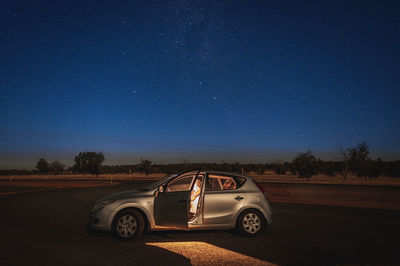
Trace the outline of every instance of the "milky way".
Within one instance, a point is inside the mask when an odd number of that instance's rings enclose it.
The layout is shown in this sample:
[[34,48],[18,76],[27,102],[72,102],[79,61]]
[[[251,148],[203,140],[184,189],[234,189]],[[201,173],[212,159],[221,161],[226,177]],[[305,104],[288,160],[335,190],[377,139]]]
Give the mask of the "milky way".
[[161,162],[238,160],[243,161],[266,161],[291,158],[296,152],[312,149],[317,155],[335,160],[338,148],[351,146],[366,140],[371,147],[372,155],[390,159],[398,158],[400,145],[399,34],[400,27],[399,4],[395,1],[329,1],[286,2],[282,1],[3,1],[0,13],[1,52],[0,69],[0,167],[32,167],[38,158],[60,159],[68,163],[77,152],[87,150],[104,151],[108,163],[136,163],[140,156]]

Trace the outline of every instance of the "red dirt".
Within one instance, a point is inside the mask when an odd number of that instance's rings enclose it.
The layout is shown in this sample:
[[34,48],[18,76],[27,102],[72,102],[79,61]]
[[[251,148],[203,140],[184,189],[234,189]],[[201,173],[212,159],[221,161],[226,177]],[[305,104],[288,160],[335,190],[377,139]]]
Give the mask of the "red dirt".
[[396,210],[400,210],[400,188],[391,186],[378,186],[324,185],[313,184],[263,183],[264,188],[266,189],[268,198],[272,202],[311,204],[337,206],[369,208],[376,208]]
[[87,182],[83,181],[84,182],[65,181],[67,182],[59,181],[25,181],[27,182],[21,181],[17,181],[19,182],[1,182],[0,185],[3,186],[23,186],[38,187],[59,188],[74,188],[93,187],[97,187],[104,186],[120,184],[117,182],[112,182],[112,184],[108,181],[91,181]]
[[[299,178],[293,175],[288,174],[284,175],[278,175],[272,171],[267,171],[262,175],[258,175],[254,171],[248,174],[259,182],[278,183],[314,184],[362,185],[387,186],[400,186],[400,178],[388,177],[380,177],[376,179],[362,180],[354,176],[349,176],[347,180],[345,180],[339,175],[331,177],[332,176],[319,175],[313,176],[309,181],[303,178]],[[0,180],[7,180],[11,181],[18,180],[22,180],[26,181],[31,180],[44,180],[42,181],[51,180],[86,180],[90,181],[133,180],[157,180],[165,176],[167,174],[152,174],[146,175],[139,173],[132,173],[131,175],[127,174],[102,174],[97,177],[89,175],[76,174],[62,175],[50,175],[46,176],[40,175],[24,175],[4,176],[0,176]]]
[[[22,193],[31,192],[41,191],[45,191],[53,189],[76,188],[99,187],[114,185],[119,184],[118,182],[102,181],[69,181],[12,181],[14,182],[6,181],[1,181],[0,185],[3,191],[0,191],[0,195],[5,195]],[[23,188],[23,190],[18,190],[20,189],[15,190],[16,187]],[[5,187],[9,187],[5,189]]]
[[[386,186],[382,185],[369,185],[365,184],[361,185],[341,184],[320,184],[303,182],[299,183],[287,182],[278,182],[278,179],[271,182],[262,182],[267,192],[268,197],[271,202],[310,204],[337,206],[357,207],[364,208],[377,208],[395,210],[400,210],[400,187],[394,184]],[[0,190],[0,195],[20,193],[43,190],[66,188],[98,187],[111,185],[111,179],[99,179],[95,180],[91,179],[81,180],[62,179],[50,180],[21,180],[7,181],[3,179],[0,184],[3,189]],[[112,185],[118,184],[118,182],[112,181]],[[146,178],[151,182],[150,176]]]

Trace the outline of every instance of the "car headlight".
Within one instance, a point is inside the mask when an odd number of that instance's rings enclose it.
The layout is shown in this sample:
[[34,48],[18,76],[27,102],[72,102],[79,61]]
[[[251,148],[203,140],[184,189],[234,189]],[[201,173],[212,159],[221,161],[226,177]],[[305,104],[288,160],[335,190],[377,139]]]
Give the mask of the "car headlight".
[[103,201],[101,201],[96,203],[94,207],[95,212],[96,211],[100,211],[101,210],[107,205],[113,201],[107,200]]

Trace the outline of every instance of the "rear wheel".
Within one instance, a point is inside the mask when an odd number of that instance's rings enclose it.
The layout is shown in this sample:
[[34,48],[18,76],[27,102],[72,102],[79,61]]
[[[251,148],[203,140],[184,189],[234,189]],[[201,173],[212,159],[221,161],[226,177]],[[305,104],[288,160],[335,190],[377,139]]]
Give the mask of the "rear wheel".
[[239,216],[237,223],[237,229],[240,234],[247,236],[254,236],[258,234],[264,229],[265,225],[265,220],[262,214],[258,211],[254,209],[250,209],[242,212]]
[[137,211],[132,209],[128,209],[120,212],[114,218],[112,225],[112,230],[114,237],[120,240],[130,240],[134,239],[138,236],[142,235],[144,228],[144,219],[142,215]]

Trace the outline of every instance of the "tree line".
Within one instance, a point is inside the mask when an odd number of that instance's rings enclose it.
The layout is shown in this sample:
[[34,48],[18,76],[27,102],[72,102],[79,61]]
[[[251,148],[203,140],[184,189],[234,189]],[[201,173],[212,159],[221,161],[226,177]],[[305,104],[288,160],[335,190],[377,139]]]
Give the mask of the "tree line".
[[92,152],[81,152],[74,158],[75,164],[71,167],[65,170],[65,165],[58,161],[54,161],[49,164],[45,159],[41,158],[38,162],[36,166],[37,169],[41,174],[46,175],[49,173],[57,175],[63,173],[70,173],[74,174],[76,173],[85,174],[89,174],[97,176],[100,174],[100,170],[102,166],[102,164],[105,159],[103,153],[99,152],[100,153]]
[[158,173],[171,174],[186,170],[195,169],[211,170],[242,173],[246,174],[250,172],[254,172],[258,174],[262,174],[266,171],[274,171],[277,175],[291,174],[308,180],[313,176],[319,174],[330,176],[340,175],[346,180],[351,175],[356,176],[363,180],[377,178],[380,176],[400,177],[400,160],[394,161],[383,161],[379,158],[375,160],[370,158],[370,149],[365,141],[353,147],[346,149],[340,149],[341,160],[337,161],[324,161],[318,158],[310,151],[299,153],[291,162],[283,162],[261,163],[257,164],[251,163],[244,164],[239,162],[233,163],[222,162],[220,163],[190,163],[185,161],[181,163],[169,164],[153,164],[150,160],[142,159],[138,164],[122,165],[102,165],[105,159],[104,154],[100,152],[80,152],[74,159],[74,166],[66,168],[64,164],[57,160],[49,163],[43,158],[38,161],[36,166],[36,170],[29,171],[25,170],[0,170],[0,175],[31,174],[41,174],[45,175],[52,174],[86,174],[96,176],[103,174],[132,173],[137,172],[147,174]]

